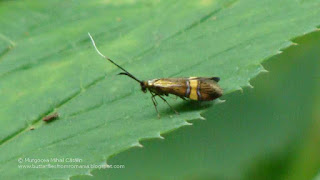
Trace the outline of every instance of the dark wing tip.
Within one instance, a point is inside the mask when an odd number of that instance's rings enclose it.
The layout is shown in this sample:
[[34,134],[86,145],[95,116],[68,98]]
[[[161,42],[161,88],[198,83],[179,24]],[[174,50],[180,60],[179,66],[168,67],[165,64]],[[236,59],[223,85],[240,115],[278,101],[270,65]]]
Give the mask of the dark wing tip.
[[219,82],[220,80],[220,78],[218,77],[212,77],[211,79],[215,81],[215,82]]

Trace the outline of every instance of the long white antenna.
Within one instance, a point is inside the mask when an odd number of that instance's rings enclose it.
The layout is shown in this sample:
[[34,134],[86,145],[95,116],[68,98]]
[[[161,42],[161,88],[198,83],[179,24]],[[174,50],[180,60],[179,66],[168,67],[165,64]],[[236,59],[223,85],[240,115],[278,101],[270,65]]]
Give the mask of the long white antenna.
[[96,46],[95,42],[90,33],[88,31],[88,34],[90,38],[95,49],[99,55],[107,59],[110,59],[104,55],[100,52]]
[[120,75],[127,75],[135,80],[140,83],[141,83],[143,82],[139,80],[134,76],[126,70],[120,66],[108,57],[107,57],[100,52],[96,46],[95,42],[90,33],[88,31],[88,34],[91,40],[94,47],[98,54],[109,61],[113,64],[117,66],[119,68],[125,72],[126,73],[120,73]]

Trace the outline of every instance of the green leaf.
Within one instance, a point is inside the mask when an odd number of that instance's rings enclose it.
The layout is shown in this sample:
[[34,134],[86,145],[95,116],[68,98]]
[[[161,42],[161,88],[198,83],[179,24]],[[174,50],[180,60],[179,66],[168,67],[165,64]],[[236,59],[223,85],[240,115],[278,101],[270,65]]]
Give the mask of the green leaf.
[[[25,162],[29,159],[51,160],[50,165],[102,165],[110,156],[135,146],[140,146],[139,141],[146,138],[161,138],[160,134],[170,131],[185,125],[191,125],[186,120],[199,119],[204,109],[210,107],[212,103],[200,104],[168,99],[171,103],[181,114],[176,116],[159,98],[159,108],[162,118],[158,119],[149,95],[141,93],[137,84],[129,78],[115,76],[120,70],[99,57],[93,49],[87,35],[88,31],[92,33],[101,51],[139,78],[148,79],[163,77],[218,76],[222,79],[220,83],[226,94],[250,85],[249,80],[264,70],[260,63],[265,59],[280,52],[278,51],[293,44],[290,39],[316,30],[316,26],[320,24],[319,0],[298,1],[241,0],[163,1],[104,1],[48,1],[0,1],[0,8],[0,120],[0,166],[0,177],[11,177],[29,179],[65,178],[81,174],[89,174],[93,168],[42,168],[41,170],[32,168],[19,168],[18,165],[47,165],[48,163]],[[41,118],[52,112],[58,112],[60,118],[50,123],[41,122]],[[79,158],[82,162],[52,162],[51,158]]]

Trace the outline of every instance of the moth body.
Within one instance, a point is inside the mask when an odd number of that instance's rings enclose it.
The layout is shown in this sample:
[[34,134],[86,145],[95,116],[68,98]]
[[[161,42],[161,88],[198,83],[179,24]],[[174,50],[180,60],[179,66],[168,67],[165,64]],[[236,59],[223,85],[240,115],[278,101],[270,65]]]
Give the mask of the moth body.
[[154,79],[145,81],[141,84],[142,92],[146,92],[147,88],[151,92],[155,94],[169,96],[167,95],[171,94],[175,95],[183,99],[186,98],[197,101],[208,101],[213,100],[223,95],[223,91],[217,83],[220,79],[217,77],[206,78],[204,77],[190,77],[188,78],[166,78]]

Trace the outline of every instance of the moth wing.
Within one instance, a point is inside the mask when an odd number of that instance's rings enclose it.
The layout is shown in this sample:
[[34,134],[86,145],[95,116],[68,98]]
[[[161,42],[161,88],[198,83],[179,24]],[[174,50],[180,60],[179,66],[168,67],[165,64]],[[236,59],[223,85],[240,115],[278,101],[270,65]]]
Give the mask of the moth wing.
[[[222,90],[217,83],[220,79],[221,78],[215,77],[192,77],[188,78],[167,78],[157,79],[153,84],[155,90],[159,94],[166,94],[164,95],[173,94],[182,97],[187,97],[194,100],[199,100],[206,101],[215,99],[221,96],[223,92]],[[196,80],[197,81],[192,81],[192,80]]]
[[173,87],[177,87],[186,86],[185,81],[186,83],[187,78],[164,78],[160,79],[156,79],[158,80],[154,82],[153,85],[157,87],[166,87],[170,88]]
[[201,80],[205,81],[210,80],[212,80],[216,82],[217,84],[220,80],[220,78],[218,77],[193,77],[189,79]]
[[203,100],[212,100],[217,98],[221,96],[223,92],[219,85],[216,83],[220,80],[215,77],[207,78],[199,77],[198,80],[200,81],[199,86],[200,86],[199,89],[202,101]]
[[181,97],[185,96],[187,88],[186,80],[187,82],[188,78],[187,78],[165,78],[157,80],[154,84],[153,84],[155,88],[156,88],[160,91],[158,92],[162,92],[165,94],[173,94]]

